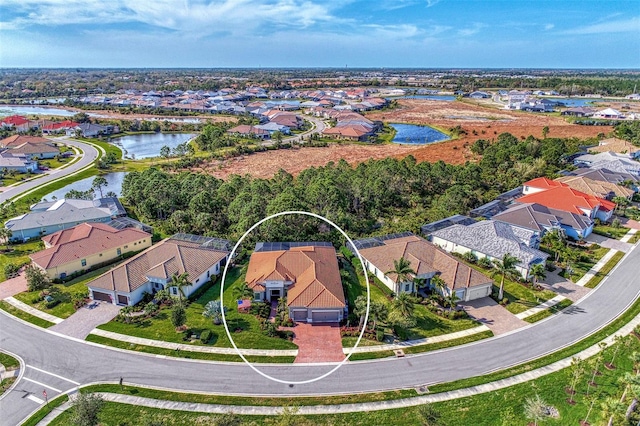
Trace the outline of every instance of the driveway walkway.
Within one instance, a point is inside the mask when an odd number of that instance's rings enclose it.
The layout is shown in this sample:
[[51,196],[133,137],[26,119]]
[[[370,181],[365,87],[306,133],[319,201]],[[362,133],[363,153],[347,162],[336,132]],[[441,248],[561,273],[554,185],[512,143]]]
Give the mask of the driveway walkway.
[[569,299],[574,303],[590,292],[592,290],[581,285],[580,286],[561,277],[555,272],[546,272],[546,278],[538,283],[541,286],[545,289],[550,290]]
[[591,233],[585,240],[588,242],[599,244],[602,247],[618,250],[626,253],[631,249],[632,245],[628,243],[618,240],[610,238],[600,235]]
[[345,358],[343,351],[339,325],[329,324],[316,324],[298,323],[292,328],[286,328],[293,331],[295,335],[293,341],[298,347],[298,355],[294,362],[299,363],[339,362]]
[[471,317],[484,324],[496,335],[503,334],[525,326],[530,324],[518,318],[488,296],[483,298],[467,302],[459,303]]
[[86,305],[75,313],[60,323],[48,328],[51,330],[72,337],[84,340],[91,331],[99,325],[103,324],[110,321],[118,314],[120,307],[106,302],[93,302],[90,304]]
[[27,291],[27,284],[25,275],[24,268],[20,272],[20,274],[14,278],[6,280],[0,284],[0,300],[10,297],[22,292]]

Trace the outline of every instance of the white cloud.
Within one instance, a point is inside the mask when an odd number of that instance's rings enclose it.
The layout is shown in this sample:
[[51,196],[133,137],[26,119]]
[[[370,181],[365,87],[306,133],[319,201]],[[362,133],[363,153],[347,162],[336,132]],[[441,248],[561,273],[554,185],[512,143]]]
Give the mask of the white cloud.
[[366,28],[372,29],[374,33],[373,35],[377,37],[394,38],[408,38],[416,36],[422,34],[423,30],[419,29],[417,26],[408,24],[392,25],[387,25],[369,24],[362,26]]
[[553,29],[556,26],[553,24],[546,24],[544,27],[544,29],[548,31],[549,30]]
[[427,0],[427,7],[431,7],[434,6],[440,2],[442,0]]
[[480,23],[474,23],[471,27],[467,28],[464,28],[457,31],[458,35],[462,36],[463,37],[467,37],[479,33],[481,29],[485,28],[487,25]]
[[568,30],[562,32],[565,34],[584,35],[593,34],[614,33],[633,32],[639,35],[640,31],[640,17],[634,17],[629,19],[603,22],[599,23],[575,28]]
[[114,0],[110,1],[96,0],[4,0],[6,8],[12,11],[13,18],[5,17],[5,21],[0,24],[2,29],[12,29],[30,27],[34,25],[56,26],[65,25],[88,24],[141,23],[153,26],[187,33],[191,32],[208,33],[226,30],[235,32],[252,31],[262,26],[271,25],[296,28],[303,28],[322,22],[334,22],[338,19],[332,15],[331,10],[339,4],[330,2],[315,3],[311,0],[194,0],[178,3],[172,0],[138,1]]

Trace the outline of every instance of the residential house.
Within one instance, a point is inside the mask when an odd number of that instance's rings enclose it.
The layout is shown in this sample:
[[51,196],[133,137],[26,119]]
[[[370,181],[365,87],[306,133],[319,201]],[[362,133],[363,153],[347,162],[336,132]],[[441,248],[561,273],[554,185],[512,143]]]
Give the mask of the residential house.
[[634,190],[617,184],[595,180],[582,176],[566,176],[556,179],[556,181],[567,184],[568,186],[572,188],[590,195],[608,200],[611,200],[615,197],[623,197],[631,200],[635,192]]
[[636,159],[640,157],[640,148],[625,140],[617,138],[609,138],[601,140],[597,146],[592,147],[588,148],[590,153],[600,153],[611,152],[623,154],[628,154],[632,159]]
[[23,145],[24,143],[37,144],[52,144],[51,140],[41,137],[37,136],[21,135],[13,135],[1,140],[0,141],[0,148],[13,148],[17,146]]
[[593,114],[593,118],[608,119],[623,119],[625,118],[623,114],[619,111],[612,108],[605,108],[607,109],[600,110],[596,112]]
[[484,99],[489,98],[492,96],[488,93],[483,91],[476,91],[469,93],[468,97],[470,98],[477,99]]
[[67,135],[72,136],[79,132],[83,137],[96,137],[106,135],[110,135],[119,132],[119,127],[112,125],[102,125],[90,123],[81,123],[74,127],[70,128],[66,131]]
[[274,122],[267,122],[269,123],[253,126],[257,129],[260,129],[268,131],[270,135],[272,135],[276,132],[279,132],[283,134],[287,135],[291,133],[290,128],[286,126],[280,125]]
[[37,161],[33,161],[25,156],[24,154],[16,154],[9,152],[12,150],[6,150],[0,153],[0,170],[4,173],[8,172],[27,173],[32,173],[38,171],[38,165]]
[[539,236],[530,230],[493,220],[484,220],[467,226],[458,224],[431,233],[429,237],[430,241],[447,251],[462,254],[470,252],[479,258],[485,257],[493,262],[502,260],[504,255],[508,254],[517,258],[518,262],[515,267],[524,279],[529,278],[531,267],[536,264],[544,264],[549,256],[536,248],[539,244]]
[[33,128],[38,128],[37,123],[33,122],[22,116],[14,115],[3,118],[0,122],[0,127],[11,129],[20,132],[26,132]]
[[20,145],[15,145],[10,147],[10,152],[16,155],[24,155],[28,160],[47,159],[51,159],[60,154],[60,149],[51,143],[39,143],[25,142]]
[[58,122],[51,122],[46,124],[42,126],[42,134],[51,134],[64,133],[70,129],[76,127],[80,124],[69,120]]
[[[633,184],[640,181],[640,177],[627,173],[615,172],[606,168],[600,168],[596,169],[590,168],[579,168],[579,169],[572,171],[567,174],[569,176],[582,176],[590,179],[595,180],[613,183],[620,185]],[[633,189],[636,191],[639,189],[635,188]]]
[[227,129],[227,133],[232,134],[236,134],[245,137],[252,137],[260,139],[268,139],[270,136],[270,131],[250,125],[239,125],[228,130]]
[[[446,284],[445,295],[455,292],[458,298],[463,301],[468,301],[489,296],[492,290],[492,281],[481,273],[468,266],[437,246],[407,231],[407,233],[397,234],[354,241],[353,244],[363,258],[366,268],[386,285],[390,289],[397,294],[403,292],[412,292],[416,291],[414,278],[425,280],[425,286],[432,286],[431,281],[434,276],[439,276]],[[398,261],[401,257],[407,260],[415,273],[410,281],[401,281],[395,273],[391,272],[394,268],[394,261]],[[355,253],[354,247],[350,246],[351,251]]]
[[117,198],[107,197],[93,200],[62,199],[50,202],[41,202],[31,206],[31,212],[19,216],[6,221],[5,227],[12,231],[12,241],[25,241],[32,238],[38,238],[62,230],[70,228],[85,222],[108,222],[117,217],[127,215]]
[[118,305],[132,306],[141,301],[146,293],[153,294],[160,290],[168,289],[173,296],[179,296],[179,291],[175,286],[171,286],[172,276],[187,273],[190,285],[181,289],[185,297],[189,297],[204,284],[215,277],[219,273],[228,260],[230,254],[228,241],[186,234],[177,234],[154,245],[87,283],[91,299],[105,301]]
[[456,224],[466,225],[470,225],[476,222],[476,220],[470,217],[458,214],[421,226],[421,230],[422,234],[427,235],[438,230],[443,229]]
[[561,115],[581,117],[588,117],[593,116],[593,114],[597,111],[593,108],[587,107],[571,107],[573,108],[568,108],[561,112]]
[[285,296],[290,318],[296,321],[305,321],[310,323],[339,322],[344,318],[346,304],[335,249],[330,243],[258,243],[250,259],[246,276],[247,285],[253,290],[256,300],[273,302]]
[[524,204],[516,203],[506,210],[492,217],[492,219],[499,222],[507,223],[513,226],[525,229],[535,233],[538,239],[542,238],[546,232],[557,230],[569,237],[575,240],[583,239],[590,235],[593,229],[594,223],[591,219],[581,214],[551,208],[535,203],[526,203]]
[[610,161],[621,160],[625,161],[632,160],[631,154],[627,153],[618,153],[610,151],[605,151],[594,154],[586,154],[578,156],[574,159],[574,164],[579,166],[584,165],[590,166],[596,163]]
[[[552,181],[559,185],[548,190],[530,193],[518,199],[517,203],[537,203],[552,208],[584,215],[593,220],[596,218],[606,223],[612,217],[615,207],[615,203],[604,199],[593,196],[571,188],[567,184],[560,182]],[[523,185],[525,188],[530,185],[531,180]]]
[[546,191],[553,188],[567,186],[555,180],[552,180],[545,177],[541,177],[525,182],[523,185],[522,190],[522,194],[526,195]]
[[74,227],[53,233],[42,238],[46,248],[30,255],[32,263],[44,271],[50,279],[64,279],[75,273],[104,265],[112,262],[128,252],[137,251],[150,247],[152,235],[135,228],[127,228],[119,230],[102,223],[84,223]]

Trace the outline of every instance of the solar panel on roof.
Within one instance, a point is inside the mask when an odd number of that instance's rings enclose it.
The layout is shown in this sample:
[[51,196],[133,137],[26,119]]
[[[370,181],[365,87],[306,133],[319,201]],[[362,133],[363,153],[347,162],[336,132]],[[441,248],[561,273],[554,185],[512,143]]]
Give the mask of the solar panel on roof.
[[230,251],[233,246],[231,241],[214,237],[210,237],[191,234],[177,233],[170,238],[174,239],[199,244],[203,247],[208,248],[224,251]]

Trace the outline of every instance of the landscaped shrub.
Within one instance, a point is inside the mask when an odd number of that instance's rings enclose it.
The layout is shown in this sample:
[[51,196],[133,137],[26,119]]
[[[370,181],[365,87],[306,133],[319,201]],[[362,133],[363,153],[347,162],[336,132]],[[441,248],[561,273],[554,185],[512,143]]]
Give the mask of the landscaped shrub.
[[376,340],[380,342],[384,339],[384,329],[378,327],[376,331]]
[[5,276],[8,277],[18,273],[19,269],[20,269],[21,265],[13,264],[10,263],[5,265],[4,270]]
[[277,332],[277,333],[280,338],[286,339],[290,341],[292,341],[295,335],[293,331],[289,330],[281,330]]
[[51,300],[46,302],[45,307],[48,309],[50,309],[56,306],[60,303],[60,300],[56,298],[52,298]]
[[78,292],[74,293],[71,297],[71,299],[73,303],[74,309],[79,309],[85,305],[87,301],[88,297],[88,290],[87,290],[83,292]]
[[203,330],[200,335],[200,339],[203,344],[207,344],[211,338],[212,334],[211,330],[205,329],[207,330]]
[[250,313],[257,316],[261,318],[267,319],[269,317],[271,309],[270,305],[264,302],[256,302],[251,305],[250,309]]

